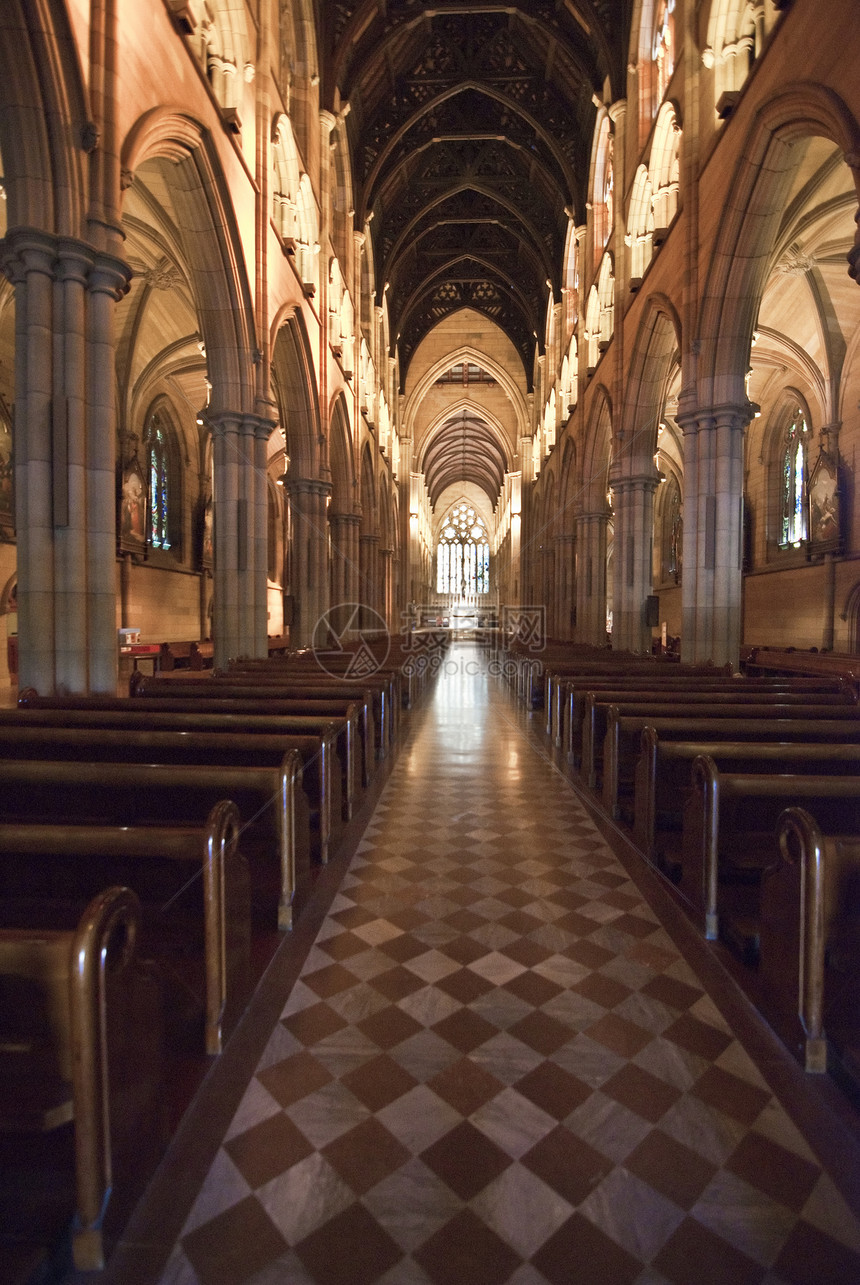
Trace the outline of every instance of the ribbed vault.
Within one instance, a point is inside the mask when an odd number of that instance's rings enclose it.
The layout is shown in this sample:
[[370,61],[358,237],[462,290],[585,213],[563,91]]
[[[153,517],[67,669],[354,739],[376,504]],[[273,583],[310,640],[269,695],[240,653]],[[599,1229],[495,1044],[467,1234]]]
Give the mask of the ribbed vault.
[[487,494],[491,507],[495,505],[503,485],[507,464],[504,449],[487,423],[479,414],[463,409],[443,422],[433,435],[424,453],[421,463],[431,504],[435,507],[440,496],[449,485],[466,481],[473,482]]
[[322,7],[325,47],[324,100],[335,110],[348,103],[346,122],[355,163],[355,228],[370,222],[379,291],[387,288],[392,350],[399,353],[402,385],[418,343],[440,320],[465,307],[477,309],[506,332],[520,357],[530,387],[535,346],[543,344],[547,304],[560,298],[560,272],[569,217],[583,223],[596,97],[608,80],[613,97],[621,90],[630,0],[525,0],[512,4],[450,2],[428,6],[417,0],[335,0]]

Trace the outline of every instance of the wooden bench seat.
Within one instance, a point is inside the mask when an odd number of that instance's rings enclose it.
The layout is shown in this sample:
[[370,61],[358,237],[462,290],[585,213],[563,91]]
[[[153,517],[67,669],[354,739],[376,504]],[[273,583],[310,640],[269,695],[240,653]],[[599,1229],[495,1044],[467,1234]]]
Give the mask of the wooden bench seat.
[[0,758],[0,805],[6,822],[48,821],[77,824],[135,825],[173,823],[200,824],[219,800],[230,797],[238,806],[243,826],[243,846],[250,861],[259,848],[265,861],[276,864],[278,872],[277,926],[281,931],[291,928],[296,887],[297,855],[309,852],[306,806],[303,813],[302,764],[299,752],[290,748],[274,766],[255,766],[113,761],[107,752],[100,760],[24,759]]
[[591,790],[601,790],[605,759],[607,772],[617,773],[624,753],[618,739],[617,715],[648,715],[695,719],[707,718],[832,719],[860,718],[860,708],[833,694],[816,695],[783,693],[752,693],[747,700],[733,693],[705,692],[699,700],[693,693],[683,699],[676,693],[662,701],[659,697],[605,700],[602,694],[587,694],[582,731],[582,754],[580,771],[584,781]]
[[805,808],[793,806],[782,812],[777,825],[779,860],[763,876],[761,892],[761,936],[759,974],[766,1014],[800,1056],[808,1072],[824,1073],[828,1068],[828,1045],[856,1071],[860,1049],[860,833],[828,833]]
[[[325,861],[337,827],[337,817],[351,818],[359,768],[355,760],[358,710],[350,707],[345,716],[302,713],[247,715],[226,710],[223,702],[213,701],[210,708],[202,709],[202,703],[192,700],[150,704],[122,698],[81,697],[54,705],[47,701],[34,704],[22,703],[16,711],[0,710],[0,735],[6,727],[102,728],[137,732],[147,730],[253,737],[259,748],[271,748],[257,736],[280,737],[283,749],[295,744],[309,765],[302,782],[315,815],[323,809]],[[321,738],[318,748],[305,738]],[[330,797],[336,788],[340,800],[339,804]],[[328,781],[330,772],[340,773]],[[233,744],[244,749],[242,741]],[[230,748],[223,741],[220,748]]]
[[344,764],[343,798],[345,818],[350,819],[358,790],[369,785],[372,775],[373,751],[373,729],[368,700],[338,698],[270,699],[236,700],[216,688],[204,688],[199,696],[160,697],[158,706],[141,705],[127,697],[88,696],[41,697],[32,689],[24,689],[19,696],[18,708],[30,712],[40,711],[46,723],[52,722],[60,712],[76,715],[66,720],[68,726],[87,726],[86,718],[76,716],[109,713],[131,717],[140,712],[209,715],[217,715],[217,721],[200,723],[210,730],[261,732],[272,734],[321,726],[323,720],[332,723],[337,737],[338,751]]
[[[653,725],[642,728],[640,753],[636,763],[633,800],[632,829],[634,842],[645,857],[670,875],[677,874],[678,853],[673,851],[681,833],[684,804],[690,789],[692,761],[700,755],[709,755],[720,767],[732,771],[784,772],[798,770],[807,774],[843,773],[860,768],[860,723],[853,729],[853,740],[834,740],[830,724],[825,720],[799,730],[793,722],[769,729],[759,723],[756,740],[704,735],[699,739],[688,739],[689,732],[677,726],[661,734]],[[626,820],[619,798],[615,819]]]
[[[142,1151],[141,1131],[151,1132],[161,1080],[160,994],[152,971],[141,966],[136,949],[141,908],[133,892],[123,887],[111,887],[99,893],[86,907],[78,922],[68,930],[49,930],[36,923],[29,927],[0,929],[0,1021],[0,1130],[21,1136],[23,1147],[28,1133],[55,1129],[70,1121],[74,1130],[74,1195],[70,1230],[75,1268],[86,1272],[104,1268],[103,1223],[114,1181],[116,1150],[135,1143]],[[124,1107],[126,1114],[137,1103],[134,1116],[119,1117]]]
[[336,751],[333,732],[328,724],[314,734],[295,733],[270,735],[225,732],[221,727],[203,730],[196,715],[164,715],[155,726],[143,713],[136,728],[127,722],[120,726],[61,727],[28,725],[25,711],[14,711],[17,723],[0,716],[0,757],[92,759],[138,763],[172,763],[213,767],[278,766],[289,751],[298,751],[303,764],[302,783],[315,832],[316,858],[326,865],[339,824],[334,819],[340,816],[340,771],[335,769]]
[[753,958],[758,948],[759,892],[763,871],[777,860],[776,826],[783,809],[800,801],[813,814],[825,832],[860,833],[860,779],[853,764],[843,775],[820,775],[789,773],[723,773],[711,757],[703,754],[694,759],[691,769],[691,790],[684,809],[679,887],[698,917],[703,919],[706,938],[714,940],[721,935],[742,957]]
[[184,669],[199,671],[212,667],[214,655],[214,646],[211,640],[175,640],[161,643],[158,668],[162,672],[171,672],[177,669]]
[[[175,888],[193,889],[191,919],[200,915],[202,1005],[206,1054],[218,1054],[249,998],[251,928],[248,864],[239,842],[240,816],[234,803],[222,799],[200,825],[93,825],[47,824],[43,822],[0,823],[0,924],[6,928],[28,919],[34,908],[53,901],[57,915],[63,915],[65,906],[87,901],[106,881],[122,882],[136,892],[144,909],[143,946],[158,953],[164,941],[163,927],[166,903],[177,904]],[[194,944],[188,915],[183,915],[172,935],[185,958]],[[160,868],[174,866],[179,873],[165,882]],[[187,987],[187,970],[181,985]]]
[[[267,661],[233,661],[227,671],[216,671],[213,677],[214,683],[226,686],[250,687],[272,691],[301,691],[303,686],[322,691],[336,689],[341,695],[348,694],[351,685],[371,691],[375,719],[377,723],[377,758],[383,758],[395,739],[398,727],[398,712],[402,705],[401,674],[395,670],[376,668],[370,673],[363,667],[351,668],[349,658],[336,657],[324,670],[315,655],[297,661],[294,654],[288,657],[271,659]],[[150,694],[156,685],[149,680]]]
[[644,698],[663,698],[668,693],[695,693],[720,692],[737,693],[740,699],[748,699],[753,693],[762,693],[769,698],[782,691],[807,695],[824,694],[839,696],[848,704],[854,703],[852,691],[835,680],[819,680],[775,678],[753,679],[727,675],[707,676],[670,673],[649,678],[646,684],[641,677],[590,679],[566,679],[555,685],[556,716],[553,723],[556,745],[564,747],[570,763],[579,763],[586,702],[589,693],[620,701],[636,699],[638,693]]
[[207,674],[196,680],[181,676],[177,679],[163,678],[153,679],[140,674],[130,685],[131,698],[204,699],[227,698],[231,700],[253,701],[330,700],[361,701],[364,710],[363,741],[374,749],[365,757],[371,761],[384,757],[391,722],[386,716],[387,703],[385,685],[353,684],[349,682],[293,680],[275,683],[246,682],[242,679],[219,674]]

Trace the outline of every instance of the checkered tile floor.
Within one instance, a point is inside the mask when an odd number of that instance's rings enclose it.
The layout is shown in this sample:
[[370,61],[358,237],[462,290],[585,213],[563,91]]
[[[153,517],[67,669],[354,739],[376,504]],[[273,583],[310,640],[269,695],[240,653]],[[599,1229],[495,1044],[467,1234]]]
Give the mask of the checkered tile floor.
[[570,784],[539,752],[504,690],[482,674],[479,653],[464,648],[450,656],[459,671],[444,676],[415,721],[345,876],[297,976],[200,1189],[188,1194],[171,1165],[159,1180],[189,1205],[171,1253],[152,1276],[134,1269],[134,1246],[125,1245],[123,1279],[173,1285],[502,1285],[849,1285],[860,1280],[860,1227],[838,1188],[669,934],[598,831]]

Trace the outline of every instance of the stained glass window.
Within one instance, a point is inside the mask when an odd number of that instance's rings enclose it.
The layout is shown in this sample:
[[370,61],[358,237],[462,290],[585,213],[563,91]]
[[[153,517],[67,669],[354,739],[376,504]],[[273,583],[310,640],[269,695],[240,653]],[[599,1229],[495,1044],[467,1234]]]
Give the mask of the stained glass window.
[[660,0],[654,31],[653,58],[657,68],[657,98],[660,102],[665,94],[674,69],[675,44],[674,31],[674,16],[675,0]]
[[484,521],[467,502],[460,502],[451,509],[441,530],[437,552],[437,592],[444,594],[465,595],[485,594],[489,592],[489,543]]
[[807,442],[809,430],[804,411],[798,407],[790,423],[786,434],[782,462],[782,514],[781,545],[798,547],[807,536],[806,499],[807,465]]
[[152,548],[166,550],[171,548],[169,530],[169,457],[167,440],[164,427],[158,415],[154,414],[149,422],[146,439],[149,491],[148,542]]

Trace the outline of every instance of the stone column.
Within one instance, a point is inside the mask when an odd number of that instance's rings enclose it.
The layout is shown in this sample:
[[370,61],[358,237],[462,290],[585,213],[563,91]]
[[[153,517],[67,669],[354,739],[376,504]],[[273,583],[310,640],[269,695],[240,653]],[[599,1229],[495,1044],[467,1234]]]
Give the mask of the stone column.
[[650,631],[645,618],[646,599],[653,587],[653,500],[658,480],[656,476],[641,475],[628,478],[612,478],[615,519],[613,606],[613,645],[617,650],[651,653]]
[[579,515],[576,520],[576,641],[603,647],[607,643],[606,628],[606,566],[608,530],[611,513],[605,510]]
[[286,488],[289,498],[291,522],[290,582],[294,608],[291,643],[295,647],[312,646],[316,626],[329,607],[329,537],[327,503],[331,488],[329,484],[311,479],[287,479]]
[[338,513],[329,515],[332,551],[331,596],[332,612],[340,627],[339,631],[357,626],[357,620],[353,622],[354,606],[359,600],[358,579],[359,575],[357,542],[360,519],[358,515]]
[[393,628],[394,591],[394,548],[382,548],[380,552],[379,562],[381,585],[381,596],[379,609],[389,629]]
[[[88,691],[112,694],[116,691],[118,662],[116,623],[116,503],[115,312],[116,304],[128,288],[130,269],[112,255],[96,254],[93,261],[88,282],[88,308],[86,370],[87,407],[86,440],[87,513],[86,520],[87,585]],[[58,687],[77,679],[78,667],[73,661],[67,681],[58,663]]]
[[55,693],[55,626],[53,512],[53,276],[55,245],[52,237],[36,231],[13,230],[7,237],[2,267],[15,287],[15,492],[17,543],[19,669],[19,687],[35,687],[42,695]]
[[369,614],[371,610],[381,614],[379,603],[379,581],[378,558],[379,534],[362,534],[359,539],[360,553],[360,572],[361,600],[363,605],[368,609],[367,616],[371,619]]
[[699,663],[710,660],[717,665],[738,666],[742,628],[743,478],[744,433],[752,413],[749,405],[727,406],[677,416],[684,435],[684,521],[682,599],[682,660]]
[[574,605],[573,592],[575,565],[575,536],[571,534],[563,534],[556,537],[555,563],[556,567],[556,609],[555,622],[556,636],[567,641],[573,637],[573,627],[571,617]]
[[100,692],[115,694],[117,685],[116,463],[114,307],[126,288],[131,270],[119,259],[71,238],[57,238],[34,229],[16,228],[6,237],[2,255],[3,269],[16,288],[16,357],[15,471],[19,617],[19,682],[46,694]]

